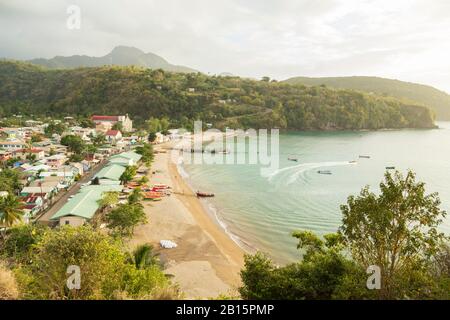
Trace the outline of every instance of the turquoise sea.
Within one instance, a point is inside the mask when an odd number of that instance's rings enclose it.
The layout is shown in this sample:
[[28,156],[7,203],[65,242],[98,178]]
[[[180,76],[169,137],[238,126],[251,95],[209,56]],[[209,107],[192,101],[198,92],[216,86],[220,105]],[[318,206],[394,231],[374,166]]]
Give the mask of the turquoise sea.
[[[204,201],[209,210],[214,214],[231,237],[245,247],[266,252],[280,264],[296,260],[301,256],[296,249],[296,241],[290,235],[293,230],[306,229],[322,234],[336,231],[341,221],[340,205],[345,203],[349,195],[358,193],[363,186],[368,185],[376,192],[387,166],[393,166],[405,173],[407,169],[411,169],[417,173],[417,178],[425,182],[427,192],[438,192],[442,202],[441,208],[450,212],[450,122],[439,122],[439,129],[425,130],[406,130],[363,132],[294,132],[280,135],[279,144],[279,154],[280,168],[270,177],[261,176],[260,165],[250,164],[238,165],[208,164],[184,164],[183,169],[188,175],[188,181],[193,188],[216,193],[215,197]],[[450,217],[447,217],[442,226],[443,231],[450,234]],[[331,175],[318,174],[317,170],[330,170]],[[359,155],[370,155],[370,159],[358,159]],[[297,158],[298,162],[291,161],[287,158]],[[357,163],[348,163],[357,159]]]

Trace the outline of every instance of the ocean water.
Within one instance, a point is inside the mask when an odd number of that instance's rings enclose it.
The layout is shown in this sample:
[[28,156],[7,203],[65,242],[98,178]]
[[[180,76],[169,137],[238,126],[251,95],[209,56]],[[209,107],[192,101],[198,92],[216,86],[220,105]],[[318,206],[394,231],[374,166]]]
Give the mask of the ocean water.
[[[387,166],[393,166],[404,173],[409,169],[416,171],[417,179],[425,182],[427,193],[438,192],[442,203],[440,207],[450,213],[450,122],[439,122],[439,129],[427,130],[405,130],[362,132],[298,132],[279,135],[279,169],[270,175],[261,175],[260,165],[252,164],[231,165],[221,164],[184,164],[183,169],[188,176],[188,181],[194,189],[216,193],[215,197],[202,201],[214,215],[232,238],[247,249],[264,251],[279,263],[285,263],[297,260],[301,255],[296,249],[296,241],[290,235],[295,230],[310,230],[322,235],[331,232],[335,232],[341,223],[340,205],[345,204],[348,196],[357,193],[367,184],[376,193]],[[450,217],[447,216],[441,228],[445,233],[450,234]],[[330,170],[332,175],[317,174],[317,170]],[[359,155],[370,155],[370,159],[358,159]],[[298,162],[288,161],[289,157],[298,159]],[[357,159],[357,164],[348,162]]]

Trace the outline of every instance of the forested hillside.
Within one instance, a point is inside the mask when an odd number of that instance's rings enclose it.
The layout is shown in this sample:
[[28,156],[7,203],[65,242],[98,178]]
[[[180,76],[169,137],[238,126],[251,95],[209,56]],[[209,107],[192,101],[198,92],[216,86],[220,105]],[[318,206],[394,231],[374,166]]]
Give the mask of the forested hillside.
[[194,118],[213,123],[217,127],[271,128],[275,127],[302,130],[380,129],[385,128],[428,128],[434,126],[433,115],[428,108],[402,102],[398,100],[347,90],[338,90],[321,87],[310,87],[265,81],[258,81],[233,77],[208,76],[200,73],[177,73],[134,67],[107,67],[52,70],[20,62],[0,61],[0,115],[4,116],[18,113],[25,114],[58,116],[67,115],[88,116],[92,114],[119,114],[128,113],[139,123],[151,117],[169,117],[174,124],[188,126]]
[[431,107],[436,114],[437,120],[450,120],[450,95],[433,87],[419,84],[390,79],[374,77],[353,76],[355,77],[327,77],[319,78],[297,77],[286,80],[285,82],[291,84],[301,84],[311,86],[325,85],[333,88],[342,89],[353,89],[385,96],[390,96],[401,99],[406,99],[410,101]]

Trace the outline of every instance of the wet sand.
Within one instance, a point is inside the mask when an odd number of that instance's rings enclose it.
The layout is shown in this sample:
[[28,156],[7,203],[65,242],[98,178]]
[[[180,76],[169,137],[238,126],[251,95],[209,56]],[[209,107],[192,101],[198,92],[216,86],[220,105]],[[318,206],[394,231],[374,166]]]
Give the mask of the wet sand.
[[[243,256],[244,252],[207,213],[201,202],[179,174],[176,165],[171,161],[170,150],[165,153],[156,153],[154,162],[148,176],[150,183],[162,183],[171,186],[173,192],[171,196],[165,197],[160,202],[143,201],[148,220],[147,224],[137,227],[134,236],[130,241],[130,248],[145,243],[151,243],[157,248],[162,260],[166,264],[165,273],[173,275],[173,281],[179,284],[187,299],[216,297],[221,294],[237,296],[237,289],[240,284],[239,272],[243,265]],[[176,242],[179,247],[172,249],[166,249],[160,248],[159,241],[164,239]],[[155,147],[155,151],[163,150],[161,146]]]

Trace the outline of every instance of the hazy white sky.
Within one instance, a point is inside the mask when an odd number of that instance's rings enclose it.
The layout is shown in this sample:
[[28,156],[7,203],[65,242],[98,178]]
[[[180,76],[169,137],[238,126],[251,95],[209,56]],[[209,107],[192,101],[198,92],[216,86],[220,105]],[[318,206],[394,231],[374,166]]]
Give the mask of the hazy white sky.
[[[0,0],[0,57],[23,59],[61,55],[83,54],[100,56],[109,52],[116,45],[135,46],[147,52],[152,52],[162,56],[172,63],[185,65],[207,73],[230,72],[237,75],[259,77],[266,75],[280,80],[293,76],[328,76],[369,75],[387,77],[433,85],[450,93],[450,0],[444,0],[211,0],[166,0],[162,1],[144,0],[96,0]],[[71,3],[81,8],[81,30],[69,30],[66,26],[67,15],[66,10]]]

